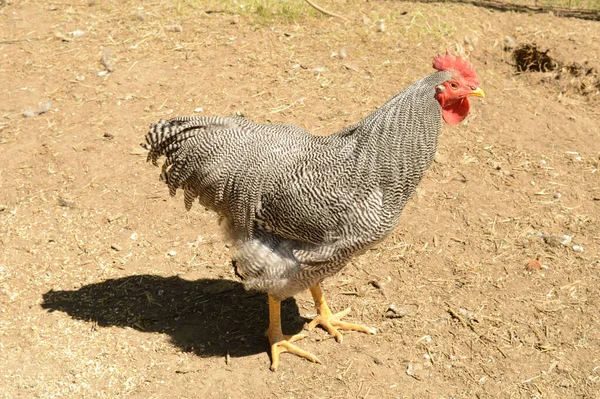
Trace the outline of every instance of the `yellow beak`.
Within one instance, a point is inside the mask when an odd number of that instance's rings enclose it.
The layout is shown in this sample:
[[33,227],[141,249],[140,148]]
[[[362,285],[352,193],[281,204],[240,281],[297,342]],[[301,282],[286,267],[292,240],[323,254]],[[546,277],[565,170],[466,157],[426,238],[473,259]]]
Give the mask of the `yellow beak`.
[[484,91],[480,88],[478,87],[473,91],[468,94],[471,96],[473,96],[483,98],[485,97],[485,95]]

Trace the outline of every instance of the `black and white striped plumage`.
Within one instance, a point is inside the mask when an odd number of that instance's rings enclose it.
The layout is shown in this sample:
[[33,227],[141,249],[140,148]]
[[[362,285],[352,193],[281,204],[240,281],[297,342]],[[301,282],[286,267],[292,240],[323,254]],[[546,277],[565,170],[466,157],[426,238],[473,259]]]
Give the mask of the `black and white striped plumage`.
[[412,195],[435,154],[442,120],[442,109],[435,97],[436,87],[451,77],[449,72],[439,71],[413,84],[357,124],[329,136],[315,136],[296,126],[285,124],[272,125],[258,124],[239,117],[181,117],[156,122],[145,137],[150,151],[148,158],[156,165],[159,156],[166,155],[161,175],[173,196],[179,187],[185,191],[185,205],[188,210],[195,198],[224,217],[237,248],[235,259],[246,288],[265,291],[278,299],[289,297],[338,272],[354,254],[361,252],[384,238],[397,225],[403,208]]

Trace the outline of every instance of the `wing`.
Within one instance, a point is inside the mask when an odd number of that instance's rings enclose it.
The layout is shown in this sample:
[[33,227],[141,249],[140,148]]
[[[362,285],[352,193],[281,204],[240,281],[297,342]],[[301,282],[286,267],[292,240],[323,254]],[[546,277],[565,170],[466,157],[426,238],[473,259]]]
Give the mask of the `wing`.
[[298,249],[293,253],[301,263],[310,264],[328,262],[334,259],[348,256],[361,249],[378,241],[390,231],[385,226],[389,225],[390,216],[383,206],[383,193],[379,190],[375,177],[367,184],[359,183],[357,171],[361,166],[354,150],[355,145],[351,139],[344,142],[329,142],[321,148],[314,148],[309,152],[298,158],[284,171],[262,195],[255,222],[262,230],[288,240],[295,240],[298,244]]

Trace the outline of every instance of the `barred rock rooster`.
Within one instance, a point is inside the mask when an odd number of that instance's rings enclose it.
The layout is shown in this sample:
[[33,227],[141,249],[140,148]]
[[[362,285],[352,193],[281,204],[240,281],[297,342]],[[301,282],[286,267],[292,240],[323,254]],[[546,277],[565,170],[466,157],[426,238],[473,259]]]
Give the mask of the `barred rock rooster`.
[[159,157],[166,156],[161,175],[173,196],[182,187],[186,209],[190,209],[195,199],[220,214],[226,222],[227,232],[235,244],[234,264],[247,289],[259,290],[268,293],[270,323],[266,333],[271,347],[271,370],[278,369],[280,352],[290,352],[315,362],[320,362],[317,357],[291,343],[305,337],[301,335],[286,336],[281,332],[280,301],[309,288],[318,314],[308,325],[309,330],[320,325],[341,343],[343,337],[338,330],[354,330],[374,335],[375,329],[341,320],[351,309],[332,314],[319,285],[322,280],[339,272],[352,257],[384,239],[397,226],[402,211],[435,155],[442,121],[454,126],[466,117],[470,108],[468,96],[484,97],[472,65],[465,60],[447,53],[433,58],[433,68],[438,71],[411,85],[360,122],[329,136],[315,136],[297,126],[286,124],[260,124],[238,117],[179,117],[154,123],[145,137],[150,160],[156,165]]

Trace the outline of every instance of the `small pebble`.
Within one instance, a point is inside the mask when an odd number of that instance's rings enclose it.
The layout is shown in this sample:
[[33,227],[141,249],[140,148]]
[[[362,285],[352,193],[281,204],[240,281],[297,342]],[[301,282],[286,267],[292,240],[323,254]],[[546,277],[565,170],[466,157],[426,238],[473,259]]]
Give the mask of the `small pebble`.
[[380,282],[376,280],[370,280],[369,283],[371,285],[375,288],[379,289],[383,289],[385,287],[386,283],[387,282]]
[[572,237],[567,235],[561,234],[550,234],[548,235],[543,235],[544,242],[549,245],[555,247],[563,246],[567,246],[571,244]]
[[61,32],[55,32],[54,35],[56,38],[61,40],[65,42],[71,42],[73,39],[66,36]]
[[117,252],[122,250],[122,247],[117,244],[112,244],[111,247],[111,249],[116,250],[114,251],[118,251]]
[[103,135],[104,138],[109,139],[109,140],[114,138],[114,135],[111,133],[107,132],[106,131]]
[[561,199],[562,196],[561,193],[555,193],[553,197],[555,199]]
[[84,35],[85,33],[85,31],[79,29],[68,33],[72,36],[76,37],[80,37]]
[[138,233],[135,232],[131,234],[130,239],[135,241],[135,239],[136,241],[138,237]]
[[144,21],[146,18],[145,14],[139,11],[132,11],[134,18],[140,21]]
[[512,37],[510,36],[506,36],[504,39],[504,48],[506,51],[510,51],[514,49],[515,48],[517,44],[516,40]]
[[114,72],[115,68],[110,61],[111,53],[110,51],[105,51],[102,56],[100,61],[104,66],[107,72]]
[[448,163],[448,160],[446,156],[441,154],[438,152],[437,151],[434,158],[434,162],[441,165],[444,165]]
[[181,32],[183,31],[183,27],[181,25],[177,24],[173,24],[165,27],[167,31],[174,32]]
[[173,257],[178,253],[174,250],[170,250],[167,254],[169,255],[167,256]]
[[345,47],[344,47],[340,49],[338,53],[338,57],[341,59],[343,59],[347,58],[347,51]]
[[427,335],[423,336],[419,341],[421,341],[421,340],[427,343],[431,343],[432,341],[432,340],[431,336]]
[[202,107],[198,107],[194,109],[194,112],[199,113],[203,112],[203,108]]
[[27,109],[23,112],[23,116],[28,118],[37,116],[47,112],[51,109],[52,105],[52,101],[47,101],[42,104],[36,109]]
[[75,203],[72,201],[67,200],[61,197],[58,197],[57,200],[58,204],[63,207],[74,208],[75,208]]
[[531,271],[536,271],[541,269],[542,267],[542,263],[538,260],[531,260],[527,262],[526,266],[526,270]]
[[386,317],[389,318],[401,318],[405,316],[410,313],[408,309],[409,308],[403,307],[405,306],[399,307],[394,304],[390,304],[386,312]]
[[414,376],[415,375],[414,370],[413,363],[411,362],[409,362],[407,366],[406,373],[406,374],[410,376]]
[[580,245],[573,245],[572,248],[573,251],[578,252],[584,252],[584,248]]
[[464,317],[468,320],[471,321],[471,320],[478,321],[477,318],[474,313],[465,308],[462,307],[458,309],[458,313]]

